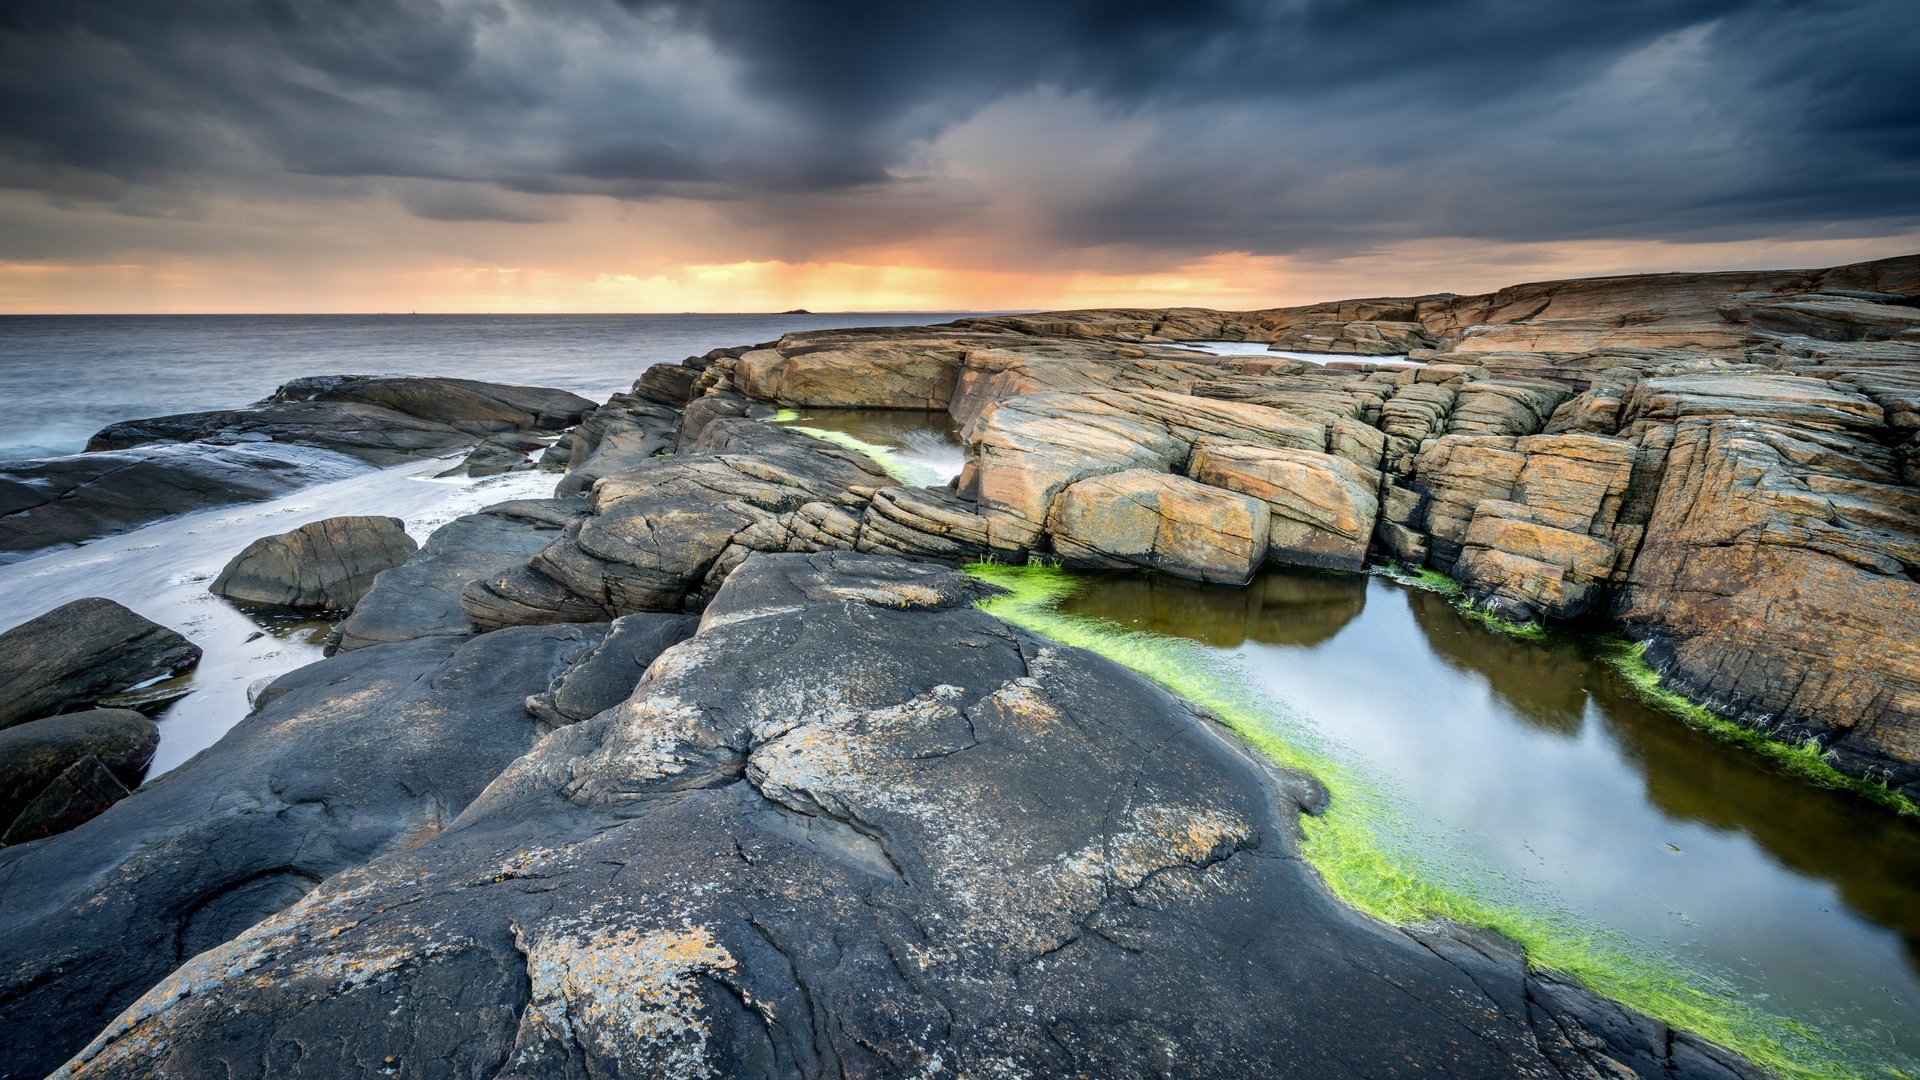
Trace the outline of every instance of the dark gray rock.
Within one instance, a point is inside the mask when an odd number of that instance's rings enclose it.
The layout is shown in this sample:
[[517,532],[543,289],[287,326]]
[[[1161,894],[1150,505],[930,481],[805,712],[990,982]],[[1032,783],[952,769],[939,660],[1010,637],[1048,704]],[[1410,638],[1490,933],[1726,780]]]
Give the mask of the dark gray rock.
[[699,635],[662,656],[628,702],[554,733],[505,771],[443,835],[327,881],[298,906],[185,965],[113,1021],[71,1064],[91,1077],[331,1077],[381,1067],[398,1076],[667,1076],[1146,1075],[1330,1077],[1411,1074],[1517,1077],[1619,1075],[1616,1062],[1651,1062],[1647,1076],[1718,1076],[1727,1059],[1674,1052],[1659,1026],[1581,1022],[1584,997],[1552,1014],[1517,950],[1466,932],[1411,934],[1365,919],[1335,900],[1296,852],[1297,815],[1314,785],[1271,766],[1156,685],[1094,656],[1041,640],[973,609],[976,585],[954,573],[898,560],[842,553],[756,557],[737,570],[706,612]]
[[592,511],[520,568],[473,582],[463,594],[463,609],[476,628],[609,618],[640,611],[675,611],[698,607],[728,570],[750,550],[785,550],[794,516],[810,504],[841,508],[856,516],[873,492],[892,483],[869,457],[796,431],[743,418],[720,418],[703,427],[698,438],[676,456],[646,459],[633,469],[601,479],[592,493]]
[[572,432],[566,476],[556,488],[556,495],[565,496],[589,491],[598,478],[638,467],[648,459],[674,447],[681,415],[672,408],[628,395],[616,395],[582,421]]
[[73,545],[189,512],[275,498],[306,486],[342,479],[367,471],[365,461],[335,452],[269,442],[226,446],[203,444],[159,444],[120,451],[81,454],[57,458],[0,463],[0,564],[43,549]]
[[95,434],[87,446],[90,451],[123,449],[155,442],[282,442],[334,450],[383,466],[470,446],[476,438],[499,432],[555,430],[574,424],[594,403],[564,391],[433,377],[332,375],[295,380],[279,388],[273,396],[247,408],[172,415],[114,424]]
[[0,831],[4,831],[40,793],[70,767],[84,759],[93,757],[128,784],[135,784],[156,750],[160,734],[155,724],[140,713],[124,709],[99,709],[44,718],[0,730]]
[[426,636],[465,635],[471,629],[459,603],[462,590],[471,582],[514,569],[558,537],[567,525],[587,510],[585,500],[517,500],[498,504],[442,525],[405,564],[378,575],[372,587],[336,631],[333,646],[341,651]]
[[672,646],[692,636],[699,622],[695,616],[663,613],[637,613],[614,620],[606,638],[594,651],[574,664],[548,691],[528,698],[528,711],[554,727],[580,722],[627,700],[652,661]]
[[211,592],[240,605],[297,611],[342,611],[350,609],[372,588],[376,575],[403,563],[419,548],[399,518],[372,516],[343,516],[312,522],[291,531],[257,539],[232,558],[209,587]]
[[104,598],[87,598],[70,602],[0,634],[0,728],[85,705],[104,695],[184,670],[198,662],[202,650],[182,636]]
[[388,409],[425,420],[445,423],[475,434],[506,430],[555,430],[576,423],[595,403],[568,391],[441,377],[344,375],[299,378],[280,387],[268,401],[275,403],[311,401],[355,403]]
[[67,831],[97,816],[130,794],[128,787],[97,757],[87,756],[65,768],[16,815],[0,837],[0,847],[30,842]]
[[548,444],[516,433],[504,433],[489,436],[473,448],[459,465],[440,474],[444,476],[466,475],[480,477],[532,470],[537,466],[528,456],[532,451],[545,449]]
[[77,828],[36,843],[0,849],[0,1078],[42,1077],[175,966],[286,906],[326,877],[379,855],[419,845],[441,831],[500,770],[533,745],[542,726],[525,713],[524,698],[544,690],[603,635],[603,627],[522,628],[466,641],[442,637],[363,649],[301,668],[275,681],[258,708],[213,747]]

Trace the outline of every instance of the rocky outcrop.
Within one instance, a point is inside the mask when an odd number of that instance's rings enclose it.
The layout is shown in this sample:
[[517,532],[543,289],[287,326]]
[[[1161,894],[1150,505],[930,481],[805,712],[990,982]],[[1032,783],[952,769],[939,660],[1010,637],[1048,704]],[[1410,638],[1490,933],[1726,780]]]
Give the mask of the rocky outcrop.
[[1270,512],[1265,548],[1269,562],[1355,571],[1364,567],[1378,512],[1379,473],[1332,454],[1287,448],[1205,443],[1193,449],[1187,474],[1200,483],[1254,497],[1266,504]]
[[526,699],[529,712],[552,728],[585,721],[625,701],[654,660],[670,648],[694,634],[699,619],[691,615],[664,613],[635,613],[612,621],[607,636],[560,675],[547,690]]
[[181,672],[198,662],[202,650],[188,640],[108,599],[88,598],[67,603],[0,634],[0,729],[92,703],[102,696]]
[[567,474],[555,491],[563,497],[588,491],[600,477],[637,468],[645,460],[675,448],[681,416],[675,409],[636,396],[618,394],[586,416],[568,438]]
[[1157,686],[1093,656],[1042,641],[972,609],[969,581],[933,567],[844,554],[749,559],[712,602],[695,637],[664,654],[625,703],[555,732],[501,775],[447,832],[325,882],[295,905],[183,966],[127,1008],[72,1060],[73,1073],[97,1076],[333,1076],[384,1060],[399,1075],[706,1075],[1131,1074],[1155,1062],[1196,1075],[1368,1073],[1387,1061],[1461,1075],[1566,1076],[1630,1070],[1647,1076],[1722,1077],[1747,1070],[1702,1044],[1527,971],[1519,950],[1492,937],[1445,925],[1410,934],[1359,918],[1335,900],[1296,854],[1294,816],[1318,797],[1303,778],[1278,773]]
[[483,477],[532,470],[537,466],[529,457],[531,453],[545,449],[549,444],[515,433],[489,435],[473,448],[458,466],[445,472],[441,476],[465,475],[473,477]]
[[83,767],[63,785],[77,792],[86,787],[100,787],[99,783],[87,784],[95,769],[82,763],[91,762],[106,770],[118,789],[118,797],[124,797],[127,785],[137,783],[159,744],[159,729],[140,713],[123,709],[100,709],[54,716],[0,730],[0,842],[13,843],[42,836],[77,823],[63,792],[54,796],[63,804],[30,810],[34,802],[46,795],[50,785],[62,784],[62,776],[77,765]]
[[519,569],[587,511],[585,499],[519,500],[499,503],[441,526],[406,563],[377,575],[371,588],[332,635],[330,648],[341,651],[429,636],[465,635],[472,630],[461,607],[461,593],[473,582]]
[[371,589],[378,574],[406,562],[418,547],[399,518],[359,516],[322,519],[287,532],[256,539],[231,559],[208,588],[210,592],[243,606],[299,611],[342,611],[350,609]]
[[1631,444],[1615,439],[1571,434],[1517,438],[1448,435],[1422,452],[1406,493],[1389,499],[1399,524],[1424,538],[1422,547],[1429,563],[1450,571],[1466,585],[1471,597],[1520,622],[1545,617],[1567,619],[1587,614],[1608,599],[1605,591],[1624,552],[1630,557],[1638,540],[1638,526],[1620,519],[1640,454]]
[[210,749],[80,827],[34,844],[0,851],[0,1076],[44,1076],[170,970],[288,905],[328,876],[386,853],[420,845],[447,827],[494,776],[532,746],[544,727],[525,711],[525,698],[544,691],[604,636],[602,626],[515,629],[468,641],[442,637],[363,649],[293,671],[265,689],[257,709]]
[[1920,793],[1920,492],[1900,483],[1893,455],[1882,445],[1849,433],[1734,419],[1689,419],[1673,427],[1657,501],[1616,613],[1629,628],[1655,642],[1650,657],[1680,686],[1727,709],[1800,734],[1818,735],[1849,768]]
[[1137,469],[1080,480],[1064,488],[1052,502],[1046,526],[1054,552],[1069,565],[1117,568],[1135,566],[1171,572],[1183,577],[1239,585],[1245,584],[1265,558],[1270,514],[1264,501],[1166,473]]
[[492,434],[556,430],[575,423],[594,403],[564,391],[441,378],[356,376],[322,376],[290,382],[263,401],[244,409],[174,415],[114,424],[93,436],[85,454],[0,465],[0,562],[48,548],[76,544],[192,511],[269,499],[306,486],[351,476],[371,466],[387,466],[461,450]]
[[437,377],[332,375],[299,379],[278,388],[272,396],[248,408],[173,415],[119,423],[103,429],[89,441],[88,451],[116,450],[158,442],[199,442],[225,444],[271,441],[327,449],[383,466],[460,449],[489,434],[511,431],[557,430],[577,422],[594,403],[565,391]]
[[189,512],[275,498],[307,486],[338,480],[366,471],[366,463],[344,454],[298,446],[263,443],[222,446],[199,444],[157,444],[121,451],[82,454],[58,458],[0,463],[0,563],[15,561],[41,550],[71,546]]
[[557,621],[596,621],[640,611],[677,611],[699,602],[749,550],[785,548],[797,516],[812,503],[856,516],[875,491],[892,483],[870,458],[796,431],[743,419],[720,419],[707,423],[691,446],[675,456],[646,459],[641,467],[601,479],[592,492],[590,512],[523,566],[473,582],[463,593],[462,608],[477,629]]

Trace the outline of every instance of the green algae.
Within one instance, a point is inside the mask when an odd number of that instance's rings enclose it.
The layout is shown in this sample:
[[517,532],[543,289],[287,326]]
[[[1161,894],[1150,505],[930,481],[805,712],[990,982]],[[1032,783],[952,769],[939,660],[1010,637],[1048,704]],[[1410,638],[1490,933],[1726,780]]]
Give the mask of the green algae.
[[892,480],[901,485],[916,487],[937,485],[943,480],[937,470],[908,460],[892,447],[868,441],[844,432],[804,425],[794,422],[802,418],[796,410],[782,408],[766,421],[866,455],[881,467]]
[[1660,674],[1645,661],[1646,643],[1612,637],[1601,640],[1602,657],[1647,703],[1677,717],[1690,726],[1745,749],[1795,777],[1826,788],[1851,792],[1901,814],[1920,816],[1920,805],[1883,784],[1842,773],[1831,764],[1829,753],[1814,738],[1790,743],[1725,717],[1662,684]]
[[1466,598],[1463,586],[1448,575],[1428,567],[1410,567],[1397,562],[1372,568],[1371,572],[1408,586],[1448,597],[1454,600],[1456,608],[1468,617],[1493,630],[1518,639],[1537,643],[1552,640],[1553,632],[1542,623],[1519,623],[1501,617],[1485,606],[1477,604]]
[[[1215,715],[1227,728],[1278,765],[1314,776],[1329,794],[1323,814],[1301,817],[1302,853],[1335,895],[1363,912],[1393,924],[1415,925],[1443,918],[1500,932],[1525,947],[1531,967],[1568,975],[1602,995],[1718,1044],[1783,1077],[1856,1076],[1833,1044],[1803,1023],[1762,1011],[1711,972],[1693,969],[1651,946],[1571,917],[1540,898],[1508,895],[1499,883],[1447,862],[1438,844],[1423,844],[1409,815],[1376,786],[1315,742],[1314,736],[1204,646],[1186,640],[1127,628],[1104,620],[1065,614],[1058,607],[1093,580],[1055,566],[975,564],[966,572],[1007,592],[983,602],[982,609],[1064,644],[1087,649],[1135,671]],[[1403,570],[1415,586],[1458,597],[1461,587],[1443,574]]]

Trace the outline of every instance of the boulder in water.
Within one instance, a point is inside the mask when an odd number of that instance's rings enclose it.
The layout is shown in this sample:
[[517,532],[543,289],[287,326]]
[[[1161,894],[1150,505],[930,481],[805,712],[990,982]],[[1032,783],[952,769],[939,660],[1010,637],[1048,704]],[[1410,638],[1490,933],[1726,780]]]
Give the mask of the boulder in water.
[[233,557],[210,586],[210,591],[238,604],[299,611],[349,610],[372,588],[376,575],[404,563],[419,546],[406,534],[403,521],[393,517],[345,516],[310,523],[286,533],[260,538]]
[[114,601],[96,597],[73,601],[0,634],[0,728],[85,705],[105,695],[183,671],[199,661],[201,649],[182,636],[139,615]]

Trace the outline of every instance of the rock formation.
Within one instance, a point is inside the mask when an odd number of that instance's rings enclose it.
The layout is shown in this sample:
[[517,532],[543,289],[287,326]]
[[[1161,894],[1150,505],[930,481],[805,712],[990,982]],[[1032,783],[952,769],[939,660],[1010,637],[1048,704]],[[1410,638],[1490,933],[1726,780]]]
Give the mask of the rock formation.
[[213,593],[241,605],[297,611],[342,611],[350,609],[372,588],[377,574],[403,564],[418,547],[398,518],[357,516],[328,518],[253,541],[230,560],[208,588]]
[[50,547],[75,544],[192,511],[261,500],[365,470],[454,452],[495,434],[558,430],[577,422],[594,403],[564,391],[442,378],[335,375],[294,380],[250,408],[167,416],[112,425],[93,436],[84,455],[0,464],[0,562]]
[[550,735],[505,771],[443,833],[331,878],[292,906],[181,966],[108,1023],[60,1075],[178,1077],[206,1074],[332,1077],[383,1062],[398,1075],[643,1076],[915,1075],[1374,1074],[1387,1062],[1464,1075],[1558,1077],[1631,1069],[1645,1076],[1726,1077],[1742,1074],[1737,1060],[1527,970],[1515,948],[1455,926],[1404,933],[1354,916],[1294,854],[1295,816],[1314,788],[1255,759],[1205,718],[1144,680],[1088,654],[1051,645],[973,609],[969,579],[921,564],[845,554],[755,556],[735,571],[707,608],[698,635],[664,653],[625,702]]
[[101,598],[88,598],[65,604],[0,634],[0,728],[93,703],[102,696],[183,671],[198,661],[202,650],[178,634],[144,618],[115,602]]
[[[100,788],[108,806],[127,794],[126,784],[137,784],[159,742],[159,729],[141,713],[123,709],[100,709],[55,716],[0,729],[0,844],[42,837],[79,823],[72,795]],[[104,772],[111,785],[99,780],[96,773]]]

